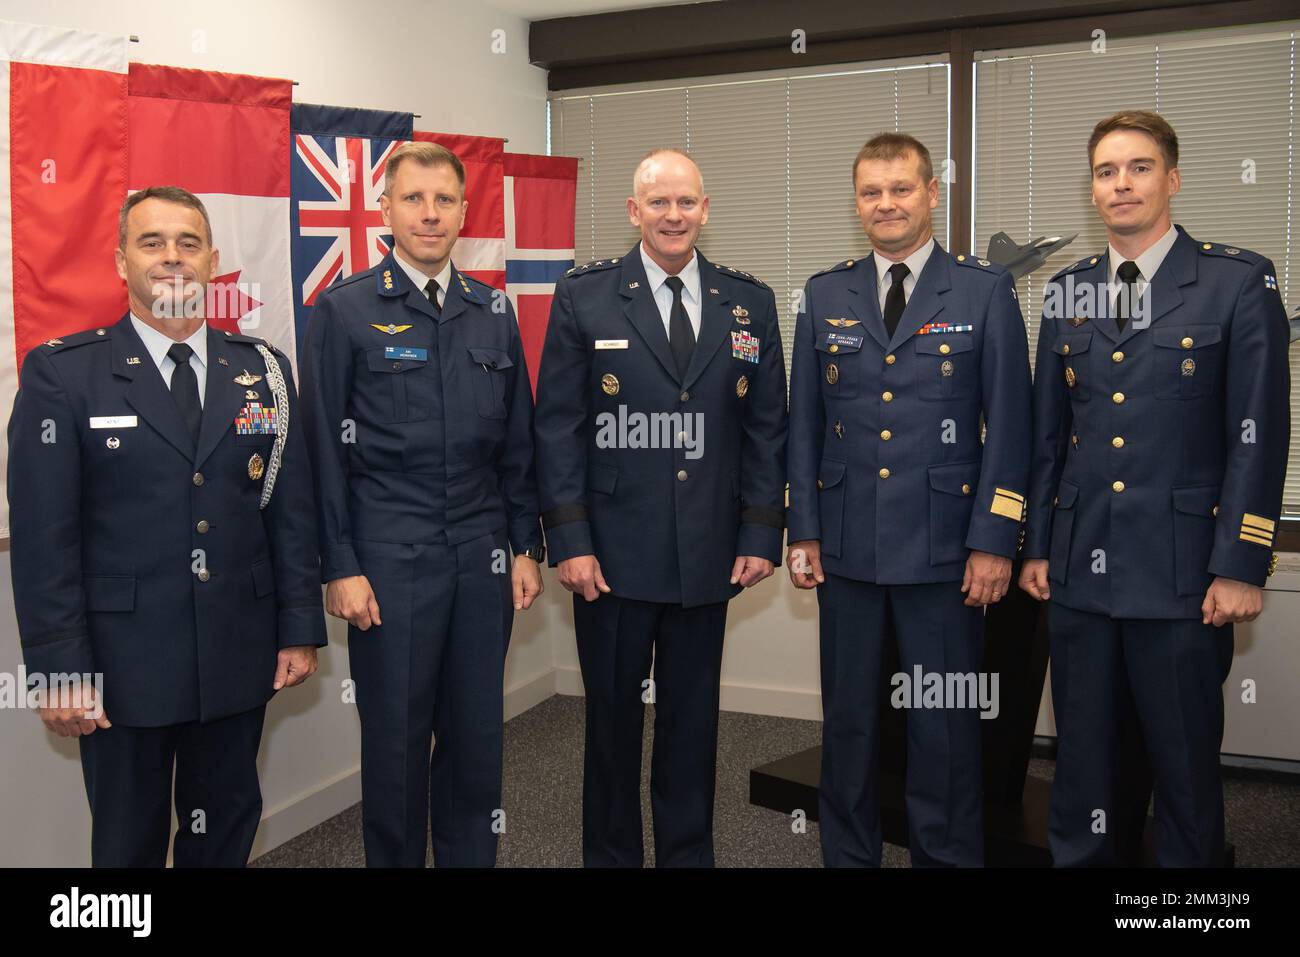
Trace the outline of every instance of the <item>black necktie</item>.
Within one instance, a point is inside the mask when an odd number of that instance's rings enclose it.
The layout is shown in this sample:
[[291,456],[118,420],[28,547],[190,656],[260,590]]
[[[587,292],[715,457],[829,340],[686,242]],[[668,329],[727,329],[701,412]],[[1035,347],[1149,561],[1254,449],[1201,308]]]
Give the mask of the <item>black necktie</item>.
[[436,314],[440,315],[442,308],[438,300],[437,294],[440,287],[435,280],[430,279],[426,285],[424,290]]
[[683,281],[677,276],[667,277],[666,283],[672,291],[673,299],[670,315],[670,346],[679,377],[685,376],[696,342],[694,332],[682,300]]
[[171,394],[192,437],[197,441],[201,419],[201,407],[196,373],[188,360],[193,354],[192,348],[184,343],[176,343],[169,347],[167,354],[175,364],[170,385]]
[[904,311],[906,303],[904,289],[904,280],[911,272],[906,264],[900,262],[890,266],[888,271],[893,279],[887,293],[883,313],[883,317],[887,336],[892,338]]
[[1118,329],[1122,332],[1126,323],[1132,316],[1132,310],[1138,299],[1138,288],[1136,282],[1140,274],[1139,268],[1134,261],[1125,261],[1117,268],[1117,276],[1124,283],[1124,287],[1117,297],[1113,311],[1117,323]]

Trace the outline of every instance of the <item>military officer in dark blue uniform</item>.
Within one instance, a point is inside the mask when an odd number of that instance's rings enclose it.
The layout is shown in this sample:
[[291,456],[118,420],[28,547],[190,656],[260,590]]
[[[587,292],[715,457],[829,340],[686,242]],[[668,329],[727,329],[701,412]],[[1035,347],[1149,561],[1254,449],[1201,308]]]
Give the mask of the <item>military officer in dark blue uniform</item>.
[[680,150],[655,150],[639,165],[627,211],[643,238],[629,253],[573,269],[557,284],[540,368],[537,431],[542,517],[562,585],[574,593],[575,625],[587,707],[583,810],[583,857],[588,866],[640,866],[643,862],[640,777],[644,701],[656,704],[651,790],[657,866],[712,866],[712,825],[720,674],[727,601],[769,575],[780,559],[786,422],[784,365],[773,292],[748,274],[709,262],[694,247],[709,210],[698,167]]
[[542,556],[533,465],[531,390],[514,313],[504,295],[456,270],[450,259],[466,211],[463,165],[453,153],[432,143],[413,143],[397,148],[388,161],[381,207],[396,246],[380,265],[335,284],[319,297],[308,329],[304,365],[305,425],[317,483],[326,610],[349,622],[349,657],[361,723],[364,840],[368,865],[423,867],[431,818],[436,866],[492,866],[505,821],[501,798],[504,665],[514,610],[528,608],[542,588],[538,563]]
[[63,736],[77,736],[92,817],[92,861],[95,866],[163,866],[167,855],[174,779],[177,831],[173,857],[176,866],[243,866],[251,849],[262,809],[256,764],[266,703],[277,689],[304,681],[316,668],[316,647],[326,643],[317,568],[311,482],[303,439],[289,406],[296,403],[289,360],[262,340],[215,330],[203,317],[205,283],[219,270],[207,214],[197,197],[174,186],[133,193],[123,206],[117,264],[127,286],[130,312],[115,324],[50,340],[27,354],[9,427],[9,486],[14,596],[26,667],[33,674],[103,675],[51,697],[41,712],[46,725]]
[[[796,587],[818,589],[824,722],[819,826],[827,866],[880,866],[881,854],[877,761],[885,641],[897,640],[903,678],[958,677],[978,688],[983,647],[983,608],[1006,594],[1021,527],[1029,456],[1029,371],[1025,331],[1009,272],[982,259],[947,254],[932,238],[930,212],[938,203],[938,187],[925,146],[906,134],[881,134],[865,144],[853,164],[857,209],[873,249],[870,256],[841,263],[809,279],[797,321],[792,365],[788,567]],[[983,861],[981,736],[978,700],[944,700],[940,706],[909,710],[906,800],[914,865],[980,865]],[[894,692],[908,705],[921,696],[899,683]]]
[[1224,860],[1224,828],[1219,756],[1223,730],[1222,685],[1232,665],[1233,624],[1259,615],[1280,509],[1289,441],[1288,329],[1272,262],[1245,249],[1194,240],[1170,221],[1170,201],[1180,186],[1177,136],[1164,118],[1147,110],[1114,114],[1097,125],[1089,142],[1093,202],[1107,227],[1108,249],[1060,271],[1046,287],[1035,377],[1034,449],[1021,586],[1049,607],[1053,700],[1059,743],[1048,835],[1057,866],[1113,864],[1116,743],[1120,696],[1131,692],[1156,781],[1155,840],[1158,862],[1167,866],[1216,866]]

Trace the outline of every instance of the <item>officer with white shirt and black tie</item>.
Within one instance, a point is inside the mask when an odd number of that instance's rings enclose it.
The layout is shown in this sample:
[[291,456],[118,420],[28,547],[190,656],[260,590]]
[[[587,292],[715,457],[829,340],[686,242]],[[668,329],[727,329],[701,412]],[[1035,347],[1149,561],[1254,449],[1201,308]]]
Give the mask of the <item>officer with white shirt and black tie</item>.
[[126,283],[130,312],[115,324],[50,340],[27,354],[10,424],[9,486],[15,604],[28,673],[102,675],[102,687],[73,688],[41,709],[44,723],[60,735],[78,737],[92,820],[91,860],[95,866],[162,866],[166,861],[173,793],[179,826],[172,855],[176,866],[243,866],[260,820],[261,797],[256,764],[266,703],[276,690],[299,683],[316,670],[316,648],[326,642],[318,578],[311,482],[303,439],[290,408],[296,402],[289,360],[263,340],[215,329],[204,312],[205,287],[219,264],[206,211],[195,195],[174,186],[132,193],[122,208],[117,264]]

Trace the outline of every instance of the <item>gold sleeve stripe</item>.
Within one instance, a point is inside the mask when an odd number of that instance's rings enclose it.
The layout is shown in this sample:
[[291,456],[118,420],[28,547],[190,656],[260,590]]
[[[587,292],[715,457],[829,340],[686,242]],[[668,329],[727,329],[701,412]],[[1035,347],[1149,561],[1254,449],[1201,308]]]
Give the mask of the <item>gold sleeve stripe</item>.
[[1246,531],[1242,531],[1239,538],[1244,541],[1257,544],[1271,548],[1272,544],[1271,538],[1267,538],[1251,534]]
[[1024,502],[1024,497],[1016,492],[999,487],[995,488],[995,494],[999,495],[1003,495],[1021,502]]
[[1243,514],[1242,524],[1243,528],[1251,527],[1271,533],[1275,530],[1275,521],[1249,513]]
[[995,493],[990,508],[991,513],[997,515],[1008,518],[1017,522],[1021,521],[1024,509],[1024,505],[1022,501],[1003,496]]

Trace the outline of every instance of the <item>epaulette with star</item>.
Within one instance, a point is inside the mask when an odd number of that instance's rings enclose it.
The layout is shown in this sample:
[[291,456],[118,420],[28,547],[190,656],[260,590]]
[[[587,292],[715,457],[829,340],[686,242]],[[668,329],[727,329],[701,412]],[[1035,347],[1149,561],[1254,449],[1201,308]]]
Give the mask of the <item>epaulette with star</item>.
[[255,347],[260,345],[270,348],[275,354],[287,358],[286,353],[272,342],[270,340],[227,331],[223,331],[223,335],[228,341],[248,344]]
[[716,268],[729,275],[735,276],[746,280],[762,288],[766,289],[770,288],[761,280],[749,273],[721,264],[715,264]]
[[1101,254],[1089,256],[1068,265],[1057,272],[1050,281],[1054,281],[1069,274],[1093,267],[1101,260]]
[[859,260],[851,258],[828,267],[814,274],[814,277],[820,276],[852,268]]
[[1252,266],[1262,261],[1264,257],[1250,250],[1229,245],[1203,242],[1197,244],[1199,252],[1203,255],[1215,256],[1239,261]]
[[1005,268],[1000,265],[989,260],[964,254],[959,254],[952,258],[960,265],[992,272]]
[[564,275],[569,276],[582,275],[591,272],[598,272],[612,267],[616,265],[621,261],[621,257],[613,257],[615,258],[598,260],[589,262],[580,266],[575,266],[566,271]]

